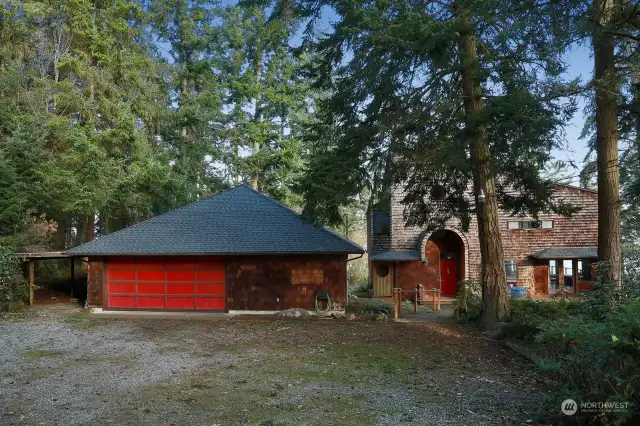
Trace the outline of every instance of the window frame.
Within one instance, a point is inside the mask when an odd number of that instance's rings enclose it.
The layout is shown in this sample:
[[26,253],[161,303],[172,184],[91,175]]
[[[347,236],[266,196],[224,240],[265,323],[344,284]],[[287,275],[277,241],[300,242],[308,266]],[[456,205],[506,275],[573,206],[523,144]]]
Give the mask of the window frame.
[[388,213],[382,212],[375,212],[372,216],[372,230],[374,235],[391,235],[391,217]]
[[591,271],[592,263],[591,259],[577,259],[576,264],[576,268],[577,280],[586,281],[591,281],[592,277]]
[[553,220],[516,220],[512,221],[507,221],[507,230],[528,230],[549,229],[553,229]]
[[[506,279],[507,283],[513,283],[518,281],[518,265],[517,260],[511,259],[504,261],[506,275]],[[510,270],[509,266],[513,266],[512,272],[513,270],[514,274],[514,275],[510,276],[509,271]]]

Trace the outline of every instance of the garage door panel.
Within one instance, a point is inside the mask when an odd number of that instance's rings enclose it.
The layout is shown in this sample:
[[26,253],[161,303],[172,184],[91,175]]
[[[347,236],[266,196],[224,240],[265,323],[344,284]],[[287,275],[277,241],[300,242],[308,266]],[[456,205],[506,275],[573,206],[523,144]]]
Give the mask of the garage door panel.
[[137,271],[137,281],[164,281],[165,277],[165,273],[164,269],[153,269],[147,270],[141,269]]
[[176,258],[167,258],[166,264],[168,269],[169,268],[184,268],[193,269],[195,266],[195,262],[193,258],[184,258],[178,257]]
[[109,258],[109,266],[112,267],[129,267],[127,268],[133,267],[135,263],[135,259],[130,257],[113,257]]
[[196,270],[196,281],[201,282],[205,281],[212,282],[223,282],[225,274],[224,275],[224,270],[218,269],[220,270]]
[[225,309],[225,298],[221,297],[212,297],[208,298],[196,298],[196,309]]
[[109,294],[135,294],[135,283],[119,283],[109,282],[108,285],[108,290]]
[[208,284],[196,283],[196,295],[219,295],[224,296],[225,291],[224,284]]
[[135,296],[108,296],[108,306],[114,308],[136,308],[135,301]]
[[164,268],[165,264],[165,257],[138,257],[135,259],[135,263],[138,268]]
[[151,257],[133,258],[118,258],[107,263],[106,308],[134,309],[205,310],[226,310],[225,270],[221,258],[215,257],[200,258],[196,257]]
[[224,263],[221,257],[202,257],[196,259],[196,267],[200,269],[201,268],[224,268]]
[[109,269],[108,274],[108,280],[124,280],[131,281],[135,280],[135,269]]
[[167,291],[166,289],[168,295],[194,295],[194,283],[167,283]]
[[137,288],[138,294],[164,295],[165,289],[164,282],[159,282],[157,283],[139,283]]
[[167,301],[167,309],[195,309],[195,300],[193,297],[187,298],[172,297],[168,297],[166,303]]
[[137,308],[164,308],[164,303],[165,301],[164,296],[159,297],[155,297],[145,296],[147,297],[138,296],[137,301]]
[[167,281],[194,281],[194,270],[167,270]]

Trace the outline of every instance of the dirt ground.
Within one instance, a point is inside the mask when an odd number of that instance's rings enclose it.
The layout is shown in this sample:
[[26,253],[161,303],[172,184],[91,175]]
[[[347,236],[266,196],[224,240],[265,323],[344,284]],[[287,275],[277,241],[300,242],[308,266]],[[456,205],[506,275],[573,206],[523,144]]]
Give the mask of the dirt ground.
[[307,318],[302,320],[246,317],[224,318],[108,318],[86,313],[73,304],[58,304],[38,307],[0,318],[0,424],[75,424],[232,425],[236,424],[285,425],[389,425],[406,424],[429,425],[495,425],[532,424],[540,397],[546,392],[547,384],[525,360],[468,326],[445,321],[414,323]]

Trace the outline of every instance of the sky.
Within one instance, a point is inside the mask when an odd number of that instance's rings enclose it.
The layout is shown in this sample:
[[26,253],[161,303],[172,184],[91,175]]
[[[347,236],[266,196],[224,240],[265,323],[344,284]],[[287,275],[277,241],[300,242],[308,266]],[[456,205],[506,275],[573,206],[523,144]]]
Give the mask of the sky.
[[[565,127],[567,142],[567,150],[554,150],[551,154],[557,159],[567,161],[573,161],[579,166],[583,163],[583,159],[588,152],[587,140],[579,138],[585,121],[584,115],[585,99],[579,99],[578,104],[578,109],[574,115],[572,120],[567,123]],[[582,82],[589,81],[593,75],[593,59],[589,48],[583,46],[575,47],[567,56],[567,61],[568,69],[566,75],[569,78],[581,78]],[[579,170],[569,170],[566,174],[571,175],[578,174]]]

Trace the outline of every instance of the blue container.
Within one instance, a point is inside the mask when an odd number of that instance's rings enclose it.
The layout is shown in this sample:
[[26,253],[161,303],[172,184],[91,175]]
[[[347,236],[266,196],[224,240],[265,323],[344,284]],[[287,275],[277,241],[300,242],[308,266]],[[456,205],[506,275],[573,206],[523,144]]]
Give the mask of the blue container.
[[521,298],[526,296],[527,292],[527,288],[521,287],[512,287],[511,290],[511,297],[516,298]]

